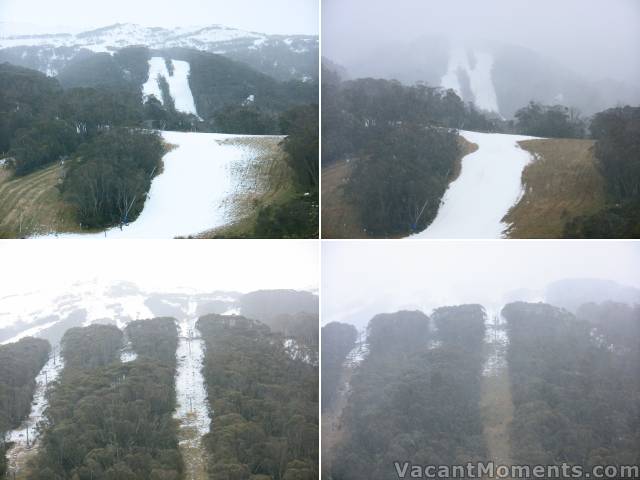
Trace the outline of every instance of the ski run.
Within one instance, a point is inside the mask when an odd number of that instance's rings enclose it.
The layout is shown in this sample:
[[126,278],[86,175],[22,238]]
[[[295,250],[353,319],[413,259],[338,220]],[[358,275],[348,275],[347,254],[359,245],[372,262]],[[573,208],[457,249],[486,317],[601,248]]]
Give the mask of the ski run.
[[508,226],[502,220],[510,208],[518,202],[523,192],[521,182],[522,173],[525,167],[532,159],[529,153],[521,149],[517,142],[535,138],[527,136],[491,133],[483,133],[459,130],[460,135],[468,141],[478,145],[478,150],[462,158],[462,167],[459,177],[450,184],[442,199],[440,207],[435,219],[425,230],[409,237],[414,238],[502,238]]

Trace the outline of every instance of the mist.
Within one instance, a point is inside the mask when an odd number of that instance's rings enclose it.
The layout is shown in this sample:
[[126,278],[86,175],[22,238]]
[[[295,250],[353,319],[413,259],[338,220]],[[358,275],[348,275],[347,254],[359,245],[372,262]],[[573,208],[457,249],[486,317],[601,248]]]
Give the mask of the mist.
[[546,288],[550,283],[569,278],[584,278],[608,280],[640,289],[640,246],[634,242],[566,241],[520,241],[504,242],[482,241],[416,241],[400,242],[394,241],[324,242],[322,254],[322,324],[337,321],[354,324],[362,330],[374,314],[403,310],[421,310],[428,314],[433,308],[477,302],[488,309],[498,309],[505,303],[516,301],[543,301]]
[[0,241],[0,262],[3,272],[0,282],[0,311],[2,311],[2,297],[38,291],[69,289],[72,294],[74,284],[90,281],[113,282],[125,281],[133,283],[147,291],[168,292],[187,289],[196,292],[208,292],[216,290],[233,291],[244,293],[261,289],[290,289],[313,290],[318,288],[318,248],[313,241],[283,241],[254,240],[214,242],[194,242],[186,248],[184,244],[173,240],[145,242],[130,240],[103,242],[99,241],[73,240],[66,241],[46,240],[41,241]]
[[[343,66],[349,71],[363,58],[379,52],[388,55],[389,48],[407,46],[421,38],[443,37],[449,41],[490,42],[514,45],[530,49],[591,80],[610,78],[633,85],[640,83],[640,2],[629,0],[586,2],[579,0],[554,1],[550,0],[533,1],[489,0],[481,2],[470,0],[437,1],[403,0],[393,2],[382,0],[324,0],[322,6],[323,56]],[[393,77],[397,73],[389,69],[386,76]]]

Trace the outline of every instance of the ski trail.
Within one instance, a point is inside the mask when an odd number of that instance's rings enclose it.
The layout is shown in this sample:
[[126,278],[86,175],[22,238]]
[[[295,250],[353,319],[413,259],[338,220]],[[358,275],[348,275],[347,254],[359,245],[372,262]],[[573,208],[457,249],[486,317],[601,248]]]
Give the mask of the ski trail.
[[202,443],[202,436],[209,432],[210,422],[210,410],[204,378],[202,373],[205,345],[195,325],[197,318],[195,314],[195,302],[190,302],[189,316],[179,321],[179,341],[176,353],[177,362],[176,387],[177,406],[173,416],[180,422],[179,435],[179,447],[183,457],[186,469],[185,480],[197,480],[206,478],[206,451]]
[[[250,162],[260,154],[251,147],[227,143],[226,139],[251,138],[255,136],[205,133],[163,131],[162,135],[165,141],[177,147],[163,157],[164,171],[153,179],[143,210],[136,220],[124,226],[112,228],[104,232],[93,234],[52,234],[45,237],[94,239],[143,238],[147,239],[184,237],[197,234],[229,223],[231,219],[227,205],[229,200],[238,188],[237,180],[234,175],[234,167]],[[267,136],[259,138],[271,138],[279,140],[281,136]]]
[[120,361],[123,363],[128,363],[137,359],[138,355],[133,348],[130,339],[127,338],[126,333],[124,333],[124,344],[121,350],[120,355]]
[[483,133],[460,130],[460,134],[467,140],[478,145],[478,150],[462,158],[462,168],[459,177],[450,184],[444,195],[436,218],[425,230],[410,237],[411,238],[502,238],[508,225],[501,221],[510,208],[517,203],[522,194],[521,176],[524,169],[531,159],[529,153],[521,149],[516,142],[536,137],[491,133]]
[[159,84],[159,78],[164,77],[168,83],[170,94],[173,99],[176,110],[186,113],[197,115],[194,99],[189,85],[190,65],[187,61],[169,60],[173,67],[173,73],[168,72],[167,65],[163,57],[153,57],[148,61],[149,67],[149,72],[148,79],[142,87],[143,95],[148,96],[153,95],[161,102],[165,104]]
[[37,450],[39,437],[41,432],[39,423],[44,421],[43,414],[48,405],[46,395],[49,385],[57,379],[64,366],[62,356],[54,349],[50,357],[36,377],[36,388],[32,402],[31,410],[28,416],[18,428],[7,433],[7,442],[13,442],[12,447],[7,451],[8,467],[7,471],[9,475],[17,475],[21,473],[27,461]]
[[481,400],[481,408],[483,420],[483,433],[487,447],[490,461],[498,465],[512,465],[509,433],[514,411],[510,388],[509,369],[506,357],[509,341],[506,329],[506,322],[501,313],[502,307],[496,311],[487,308],[485,347],[486,357],[482,375]]

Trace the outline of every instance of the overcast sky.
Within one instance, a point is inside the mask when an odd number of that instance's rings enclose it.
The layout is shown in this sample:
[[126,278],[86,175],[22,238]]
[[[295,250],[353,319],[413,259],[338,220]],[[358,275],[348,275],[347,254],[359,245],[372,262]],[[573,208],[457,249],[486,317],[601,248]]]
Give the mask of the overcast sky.
[[324,242],[322,250],[322,324],[332,321],[345,321],[363,327],[374,314],[405,309],[420,309],[428,313],[435,307],[468,303],[479,303],[489,307],[495,307],[504,300],[504,295],[520,289],[542,290],[550,282],[567,278],[601,278],[640,288],[640,243],[619,241],[512,241],[380,241]]
[[80,30],[95,28],[116,23],[135,23],[147,26],[169,27],[216,24],[221,24],[251,31],[274,34],[318,34],[318,0],[125,0],[89,1],[85,0],[0,0],[0,22],[15,22],[54,27],[63,26],[70,26]]
[[578,72],[600,78],[608,76],[640,84],[640,1],[634,0],[434,0],[322,0],[323,55],[348,67],[349,62],[371,46],[376,47],[385,43],[409,42],[423,35],[440,34],[452,40],[467,38],[491,39],[527,47],[554,58]]
[[37,240],[33,241],[0,241],[0,263],[2,270],[0,277],[0,297],[16,293],[32,292],[41,289],[49,290],[50,286],[71,285],[76,282],[96,279],[132,282],[149,291],[170,291],[177,288],[191,288],[201,291],[221,290],[247,292],[259,289],[289,288],[294,289],[318,289],[319,262],[318,247],[314,241],[229,240],[219,241],[189,241],[163,240],[151,241],[129,240],[96,241],[88,240]]

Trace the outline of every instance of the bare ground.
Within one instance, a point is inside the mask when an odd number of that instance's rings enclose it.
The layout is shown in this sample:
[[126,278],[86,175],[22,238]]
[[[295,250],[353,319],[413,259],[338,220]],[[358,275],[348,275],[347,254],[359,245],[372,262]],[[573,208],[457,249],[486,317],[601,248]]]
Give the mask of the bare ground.
[[537,139],[518,142],[520,146],[534,156],[534,161],[525,167],[522,176],[524,194],[518,203],[509,210],[503,221],[511,226],[505,231],[509,238],[561,238],[566,222],[577,216],[591,214],[603,209],[605,202],[604,180],[598,171],[593,151],[593,141],[574,139]]

